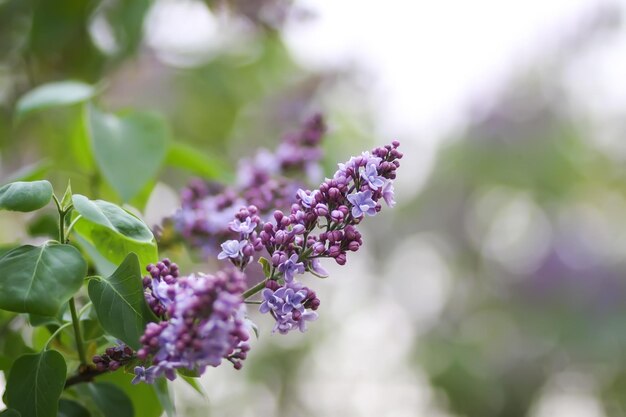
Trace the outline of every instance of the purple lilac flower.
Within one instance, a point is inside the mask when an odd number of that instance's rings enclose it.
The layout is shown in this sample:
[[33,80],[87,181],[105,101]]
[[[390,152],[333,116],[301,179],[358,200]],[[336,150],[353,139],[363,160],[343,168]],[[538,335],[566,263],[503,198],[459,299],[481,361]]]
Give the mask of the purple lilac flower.
[[306,331],[306,322],[316,320],[319,315],[314,311],[319,307],[320,303],[314,292],[296,282],[288,282],[285,286],[279,287],[275,281],[268,281],[267,286],[262,293],[263,297],[263,301],[260,307],[260,312],[265,313],[270,312],[276,321],[273,332],[277,331],[284,335],[293,329],[298,329],[302,332]]
[[[135,382],[153,382],[156,377],[164,376],[173,380],[176,376],[175,369],[184,368],[202,374],[207,366],[218,366],[226,358],[238,370],[247,355],[249,334],[245,324],[245,310],[242,295],[245,285],[245,276],[236,270],[232,269],[227,271],[221,271],[214,275],[194,274],[184,277],[179,277],[168,283],[157,277],[158,285],[166,284],[170,287],[164,292],[173,294],[168,305],[161,305],[160,311],[166,311],[161,315],[162,321],[158,323],[149,323],[141,339],[142,347],[137,353],[137,358],[145,362],[149,361],[154,365],[146,369],[142,367],[135,368]],[[146,292],[147,300],[152,293]],[[152,291],[155,285],[151,284]]]
[[228,240],[221,244],[222,251],[218,254],[217,258],[221,260],[228,258],[239,258],[242,254],[242,250],[248,242],[244,241],[232,240]]
[[289,282],[293,281],[295,274],[302,274],[305,272],[304,263],[302,262],[298,262],[299,258],[297,254],[293,254],[289,259],[279,265],[278,268],[279,272],[283,273],[285,281]]
[[243,222],[238,219],[234,219],[229,225],[231,231],[237,232],[247,237],[251,233],[252,233],[257,226],[257,222],[253,221],[251,217],[247,217]]
[[316,276],[324,278],[329,276],[329,274],[326,269],[323,268],[319,259],[315,258],[310,261],[310,271],[314,273]]
[[361,177],[366,181],[372,190],[376,191],[385,184],[385,179],[381,176],[379,176],[376,168],[377,164],[373,163],[369,163],[365,168],[361,168],[360,173]]
[[382,192],[382,196],[388,207],[394,207],[396,203],[394,199],[394,187],[392,181],[387,181],[383,187]]
[[366,214],[373,217],[376,213],[376,202],[373,201],[372,196],[372,190],[367,190],[362,192],[357,192],[353,194],[347,196],[348,201],[353,205],[351,212],[354,218],[358,218]]
[[297,194],[297,195],[300,199],[302,205],[307,208],[311,208],[312,204],[313,206],[315,202],[315,194],[313,193],[308,193],[304,190],[302,189],[298,189]]
[[149,383],[150,384],[154,383],[157,376],[156,372],[158,367],[152,366],[146,369],[144,366],[136,366],[134,369],[135,376],[131,382],[133,384],[137,384],[141,382]]

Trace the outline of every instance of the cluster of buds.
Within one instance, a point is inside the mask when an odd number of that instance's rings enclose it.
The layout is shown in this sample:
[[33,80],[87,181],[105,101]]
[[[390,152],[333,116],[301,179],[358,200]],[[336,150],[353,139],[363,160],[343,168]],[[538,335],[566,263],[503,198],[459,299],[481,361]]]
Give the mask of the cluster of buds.
[[121,343],[116,346],[110,347],[106,349],[104,354],[93,356],[92,360],[95,365],[97,370],[102,372],[109,371],[114,371],[125,365],[134,359],[135,357],[133,350],[128,346],[122,343]]
[[146,268],[149,275],[143,277],[143,284],[146,301],[156,316],[161,318],[165,317],[167,310],[166,303],[175,295],[174,291],[176,287],[175,285],[179,276],[179,269],[177,263],[173,263],[166,258],[156,264],[149,264]]

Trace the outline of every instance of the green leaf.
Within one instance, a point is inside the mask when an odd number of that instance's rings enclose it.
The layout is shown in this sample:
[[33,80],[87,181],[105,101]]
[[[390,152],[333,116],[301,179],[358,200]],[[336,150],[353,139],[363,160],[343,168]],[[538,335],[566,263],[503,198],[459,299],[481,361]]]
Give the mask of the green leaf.
[[108,278],[95,277],[90,280],[88,288],[89,295],[101,325],[111,335],[121,340],[137,351],[141,346],[139,340],[142,335],[147,324],[158,319],[151,311],[145,300],[141,273],[137,256],[131,252],[114,273]]
[[102,413],[104,417],[134,417],[135,411],[132,402],[123,390],[110,383],[104,382],[99,382],[97,383],[91,383],[87,384],[86,390],[98,408]]
[[223,159],[212,157],[191,146],[177,142],[171,144],[168,151],[165,162],[168,166],[183,169],[199,176],[209,179],[229,179],[229,175],[232,171],[232,167],[225,163]]
[[64,388],[67,369],[64,358],[58,351],[49,350],[40,353],[23,355],[14,362],[7,380],[6,401],[8,406],[19,411],[23,417],[56,417],[59,398]]
[[38,247],[27,245],[19,247],[5,254],[0,260],[0,270],[4,272],[0,276],[0,308],[11,311],[23,313],[30,313],[45,316],[52,316],[56,315],[60,307],[66,302],[80,289],[87,270],[87,266],[85,261],[78,250],[72,246],[50,241]]
[[131,381],[135,375],[119,372],[108,373],[98,377],[100,381],[105,381],[113,384],[124,391],[131,400],[135,410],[142,410],[136,417],[160,417],[163,411],[162,407],[157,397],[153,385],[141,383],[143,384],[132,385]]
[[90,417],[91,415],[87,409],[79,403],[75,401],[66,399],[60,399],[59,404],[58,417]]
[[7,184],[0,188],[0,209],[23,212],[30,212],[41,208],[47,205],[52,198],[53,192],[52,186],[49,181],[41,180],[43,181],[21,182],[15,182]]
[[81,82],[71,81],[62,81],[41,85],[28,92],[18,100],[15,115],[17,119],[24,117],[28,113],[52,107],[66,106],[82,102],[88,100],[96,94],[96,89],[92,86]]
[[[148,226],[135,216],[116,205],[102,200],[90,200],[81,195],[75,194],[73,198],[74,210],[74,220],[79,213],[83,217],[77,221],[74,230],[82,239],[78,241],[95,262],[98,257],[93,254],[93,248],[106,260],[116,265],[120,264],[130,252],[136,253],[142,266],[157,262],[158,258],[157,247],[154,237]],[[99,262],[104,268],[100,273],[107,273],[110,266],[103,262]]]
[[176,412],[174,404],[170,390],[166,378],[158,378],[155,382],[153,386],[154,389],[159,401],[168,417],[172,417],[176,416]]
[[7,409],[1,412],[0,413],[0,417],[21,417],[21,415],[17,410],[13,409]]
[[205,391],[196,378],[184,375],[178,374],[180,375],[182,380],[185,382],[193,389],[204,398],[207,399],[208,397]]
[[156,114],[135,112],[120,116],[104,113],[92,106],[88,112],[88,129],[94,155],[97,164],[104,177],[121,197],[124,201],[128,201],[141,191],[144,186],[156,176],[166,155],[167,145],[170,135],[169,129],[164,119]]
[[265,257],[260,257],[258,261],[258,263],[262,265],[263,271],[265,277],[269,277],[270,275],[271,269],[271,265],[268,259],[264,258]]

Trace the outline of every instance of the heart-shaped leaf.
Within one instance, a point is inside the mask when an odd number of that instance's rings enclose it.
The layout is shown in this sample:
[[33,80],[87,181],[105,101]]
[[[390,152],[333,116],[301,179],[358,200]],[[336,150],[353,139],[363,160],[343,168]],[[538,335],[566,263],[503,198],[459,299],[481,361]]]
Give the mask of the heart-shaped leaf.
[[64,388],[67,369],[64,358],[58,351],[48,350],[40,353],[23,355],[14,362],[9,374],[6,391],[6,401],[8,406],[19,411],[22,417],[57,417],[57,409],[60,396]]
[[121,116],[104,113],[92,106],[88,113],[88,129],[94,156],[98,166],[104,177],[118,193],[124,201],[128,201],[140,192],[145,185],[157,174],[166,155],[167,145],[170,135],[169,129],[164,119],[154,114],[148,113],[131,113]]
[[85,261],[78,250],[72,246],[50,241],[38,247],[27,245],[19,247],[10,251],[0,258],[0,309],[23,313],[30,313],[45,316],[54,316],[62,305],[66,302],[80,289],[87,270],[87,266]]
[[[90,200],[81,195],[73,194],[74,216],[79,214],[83,217],[78,220],[74,228],[75,232],[82,238],[79,243],[92,258],[97,257],[92,253],[94,249],[106,260],[116,265],[120,264],[130,252],[137,253],[141,267],[158,261],[158,256],[156,243],[153,235],[148,226],[135,216],[116,205],[102,200]],[[105,267],[100,273],[107,273],[109,268]],[[97,264],[106,265],[105,261]]]
[[30,212],[41,208],[47,205],[52,200],[53,190],[50,182],[43,180],[42,181],[22,182],[15,182],[7,184],[0,188],[0,209],[24,212]]
[[64,81],[50,83],[39,86],[23,95],[17,103],[15,116],[19,118],[23,117],[28,113],[47,108],[70,105],[82,102],[88,100],[96,94],[96,89],[91,85],[75,81]]
[[141,346],[139,340],[142,335],[147,324],[158,320],[145,301],[141,272],[137,256],[132,252],[109,278],[104,279],[100,277],[93,277],[89,283],[88,290],[89,296],[92,301],[99,320],[103,328],[111,335],[121,340],[137,351]]

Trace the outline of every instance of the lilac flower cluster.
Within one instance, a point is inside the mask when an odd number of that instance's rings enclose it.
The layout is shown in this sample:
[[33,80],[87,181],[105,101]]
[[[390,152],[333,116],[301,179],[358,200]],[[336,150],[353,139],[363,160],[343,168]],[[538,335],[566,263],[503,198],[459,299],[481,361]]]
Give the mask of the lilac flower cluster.
[[245,309],[242,296],[245,286],[245,279],[242,273],[233,269],[218,272],[214,275],[196,274],[180,277],[176,265],[166,260],[147,267],[150,276],[144,278],[146,299],[154,312],[161,318],[161,322],[148,324],[141,339],[142,347],[137,353],[137,358],[150,366],[136,366],[134,383],[145,382],[151,383],[160,375],[172,380],[176,377],[175,370],[183,368],[201,374],[207,366],[219,366],[224,358],[231,362],[236,369],[240,369],[249,349],[248,340],[249,334],[245,324]]
[[262,293],[264,299],[260,307],[260,313],[270,313],[276,321],[273,331],[278,331],[282,334],[287,334],[290,330],[298,329],[302,332],[306,331],[306,322],[316,320],[318,315],[315,311],[320,306],[320,301],[316,296],[315,292],[305,287],[300,283],[292,280],[281,286],[274,280],[267,280],[265,288]]
[[[259,150],[253,158],[242,160],[238,168],[236,185],[230,188],[214,184],[209,184],[201,180],[194,180],[181,193],[182,208],[173,216],[174,225],[177,230],[192,246],[201,248],[208,253],[216,253],[218,245],[230,236],[228,224],[241,206],[255,206],[259,216],[266,216],[277,208],[287,209],[293,201],[293,195],[302,183],[302,177],[307,177],[312,181],[317,181],[321,176],[320,160],[323,155],[320,146],[322,137],[326,129],[323,119],[320,115],[315,115],[297,132],[285,135],[281,143],[274,153],[264,149]],[[230,253],[238,248],[229,246]]]
[[[331,179],[326,179],[317,190],[298,190],[289,215],[277,210],[273,215],[273,220],[260,224],[257,217],[245,217],[246,213],[255,213],[254,209],[249,207],[239,213],[234,224],[258,225],[258,236],[247,228],[248,236],[254,236],[253,240],[226,241],[230,248],[228,257],[220,254],[220,258],[228,258],[237,266],[245,265],[254,251],[264,247],[269,254],[271,267],[262,294],[261,312],[270,312],[276,321],[274,330],[284,334],[294,329],[305,330],[305,322],[317,318],[315,311],[320,303],[314,292],[303,286],[295,280],[295,276],[308,271],[319,276],[327,276],[326,272],[319,263],[320,258],[331,258],[341,265],[347,263],[347,253],[357,251],[363,243],[357,226],[365,216],[373,216],[381,210],[381,199],[389,206],[394,206],[393,182],[403,154],[397,150],[399,142],[395,141],[391,144],[361,154],[342,164]],[[238,247],[249,248],[246,253]]]
[[135,358],[133,350],[128,346],[120,342],[118,345],[106,349],[104,354],[93,356],[92,360],[98,371],[114,371],[127,364]]

